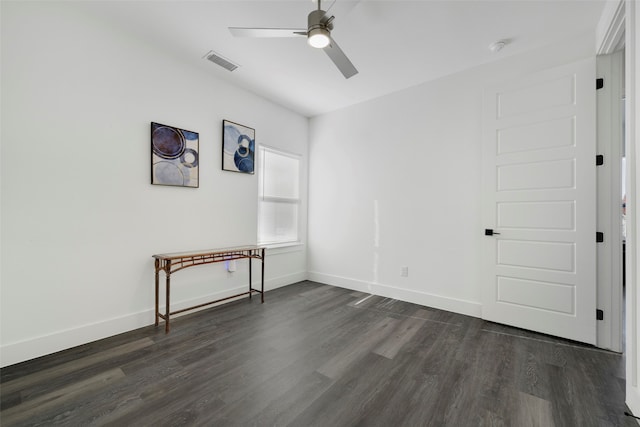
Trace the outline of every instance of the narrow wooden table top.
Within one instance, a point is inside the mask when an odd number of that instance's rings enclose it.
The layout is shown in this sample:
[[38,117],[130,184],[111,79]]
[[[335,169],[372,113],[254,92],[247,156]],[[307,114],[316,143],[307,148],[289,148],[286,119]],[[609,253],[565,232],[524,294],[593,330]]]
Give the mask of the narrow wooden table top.
[[151,256],[154,258],[164,260],[172,260],[195,257],[202,256],[233,254],[241,255],[245,252],[256,252],[265,249],[264,247],[255,245],[246,245],[248,246],[243,246],[202,250],[179,252],[163,254],[156,254]]

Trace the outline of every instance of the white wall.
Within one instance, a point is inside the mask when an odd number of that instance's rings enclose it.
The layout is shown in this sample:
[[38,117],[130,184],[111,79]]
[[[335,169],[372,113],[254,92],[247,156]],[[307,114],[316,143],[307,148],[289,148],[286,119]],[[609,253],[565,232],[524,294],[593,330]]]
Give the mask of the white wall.
[[[303,177],[307,166],[308,119],[219,80],[200,69],[185,66],[156,47],[75,11],[72,2],[2,2],[1,231],[1,362],[3,366],[153,323],[153,254],[256,243],[257,176],[221,171],[221,121],[226,118],[255,128],[257,142],[303,155]],[[150,186],[150,121],[186,128],[200,133],[200,188]],[[174,276],[172,292],[176,307],[244,289],[248,275],[246,262],[239,262],[237,273],[227,273],[221,264],[184,270]],[[296,251],[268,255],[266,267],[267,289],[306,279],[306,250],[304,245]],[[306,201],[306,178],[301,187]]]
[[[593,33],[583,37],[472,69],[352,107],[312,119],[310,127],[309,272],[310,279],[480,317],[480,243],[484,236],[481,221],[481,165],[483,88],[515,77],[595,55]],[[408,266],[408,277],[400,277],[401,266]]]

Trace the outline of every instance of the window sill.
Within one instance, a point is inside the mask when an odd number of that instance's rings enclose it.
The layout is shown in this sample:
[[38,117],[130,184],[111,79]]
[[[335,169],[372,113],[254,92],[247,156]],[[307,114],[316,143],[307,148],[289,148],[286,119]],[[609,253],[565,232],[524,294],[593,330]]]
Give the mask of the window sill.
[[303,251],[305,244],[301,242],[289,242],[287,243],[260,244],[258,245],[264,247],[268,250],[268,254],[279,254]]

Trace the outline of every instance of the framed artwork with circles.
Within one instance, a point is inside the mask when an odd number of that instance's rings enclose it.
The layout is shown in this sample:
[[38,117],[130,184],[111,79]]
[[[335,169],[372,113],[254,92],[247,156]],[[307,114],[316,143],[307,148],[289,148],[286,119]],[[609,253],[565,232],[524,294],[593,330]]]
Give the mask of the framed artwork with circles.
[[157,123],[151,121],[151,184],[199,188],[199,133]]
[[243,173],[254,174],[255,146],[255,130],[246,126],[235,123],[227,120],[223,120],[222,168],[223,170]]

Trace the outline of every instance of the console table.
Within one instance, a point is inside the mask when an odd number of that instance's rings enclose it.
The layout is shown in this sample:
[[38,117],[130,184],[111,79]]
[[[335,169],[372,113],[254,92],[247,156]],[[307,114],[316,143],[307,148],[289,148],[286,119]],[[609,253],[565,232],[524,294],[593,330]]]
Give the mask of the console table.
[[[165,333],[170,332],[170,316],[248,294],[250,299],[254,292],[261,294],[261,303],[264,303],[264,272],[265,248],[256,246],[239,247],[188,252],[152,255],[155,260],[155,325],[158,326],[160,317],[165,321]],[[234,260],[249,259],[249,291],[231,296],[171,312],[170,307],[170,282],[171,274],[183,269],[194,266]],[[260,290],[252,288],[252,259],[259,259],[261,263],[261,286]],[[160,314],[159,299],[159,275],[160,271],[164,271],[165,275],[166,305],[164,314]]]

